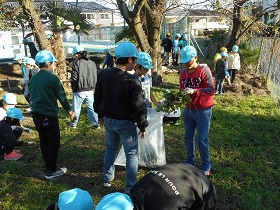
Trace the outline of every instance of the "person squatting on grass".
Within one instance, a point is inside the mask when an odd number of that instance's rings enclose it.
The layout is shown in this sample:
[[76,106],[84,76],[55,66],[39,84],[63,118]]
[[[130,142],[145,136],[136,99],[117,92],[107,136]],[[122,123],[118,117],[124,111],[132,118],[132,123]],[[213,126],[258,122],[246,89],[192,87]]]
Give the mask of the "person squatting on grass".
[[15,108],[11,108],[7,109],[7,115],[4,119],[0,121],[0,159],[11,160],[16,160],[20,159],[23,155],[24,154],[20,154],[20,150],[14,150],[15,146],[25,146],[32,145],[35,143],[31,142],[27,142],[21,141],[18,140],[22,133],[22,129],[15,130],[11,130],[13,126],[18,127],[20,127],[20,120],[24,120],[22,113],[19,109]]
[[45,210],[94,210],[94,203],[90,194],[86,191],[78,188],[73,188],[75,189],[68,190],[63,192],[59,194],[58,201],[58,202],[54,204],[50,204]]
[[117,46],[115,53],[116,57],[116,67],[105,69],[99,73],[94,98],[94,109],[98,114],[101,122],[104,115],[104,124],[106,132],[106,149],[104,161],[104,187],[109,187],[114,178],[115,169],[114,164],[119,148],[120,143],[122,143],[126,157],[126,183],[125,192],[129,192],[131,188],[137,181],[138,159],[138,144],[137,125],[140,130],[139,133],[143,139],[145,135],[145,129],[148,125],[147,116],[147,110],[145,102],[145,99],[141,85],[138,79],[128,72],[133,70],[137,63],[137,49],[135,45],[129,42],[125,42]]
[[40,142],[40,146],[41,152],[45,163],[46,169],[45,179],[51,179],[55,177],[63,175],[68,170],[65,168],[57,168],[57,164],[58,152],[60,145],[60,132],[58,118],[58,108],[57,99],[69,115],[69,116],[72,121],[76,120],[76,114],[72,111],[62,84],[57,76],[51,73],[55,70],[55,63],[57,61],[51,51],[43,50],[38,52],[35,58],[36,63],[39,63],[40,67],[40,70],[37,74],[33,76],[28,85],[30,94],[30,98],[32,102],[31,107],[31,111],[33,120],[37,130],[39,134]]
[[105,195],[97,205],[95,210],[117,210],[115,209],[124,210],[173,210],[177,209],[200,210],[216,210],[216,191],[214,186],[208,178],[198,169],[192,165],[181,163],[175,163],[173,164],[168,164],[151,170],[148,174],[143,177],[133,186],[128,194],[124,194],[119,192],[112,193]]
[[94,62],[90,60],[88,51],[85,51],[83,46],[78,45],[74,47],[73,55],[77,59],[74,63],[72,67],[71,78],[70,80],[73,93],[72,100],[72,109],[75,113],[77,117],[75,121],[66,123],[68,126],[74,128],[78,125],[79,120],[83,102],[85,101],[87,108],[87,114],[89,118],[91,126],[94,129],[99,128],[98,117],[97,113],[94,112],[93,104],[94,100],[94,91],[97,79],[97,68]]
[[180,90],[187,94],[192,98],[191,102],[186,103],[186,106],[184,110],[183,119],[185,130],[185,134],[184,134],[187,156],[185,163],[193,165],[196,165],[195,146],[195,131],[197,131],[197,136],[198,146],[202,163],[202,170],[205,175],[210,175],[210,171],[211,167],[209,151],[209,135],[210,123],[212,112],[212,107],[214,104],[214,96],[215,90],[213,82],[213,78],[211,72],[209,68],[199,64],[197,61],[198,58],[196,49],[192,46],[186,46],[180,51],[181,57],[180,63],[182,63],[185,65],[186,69],[180,72],[179,80],[180,82]]

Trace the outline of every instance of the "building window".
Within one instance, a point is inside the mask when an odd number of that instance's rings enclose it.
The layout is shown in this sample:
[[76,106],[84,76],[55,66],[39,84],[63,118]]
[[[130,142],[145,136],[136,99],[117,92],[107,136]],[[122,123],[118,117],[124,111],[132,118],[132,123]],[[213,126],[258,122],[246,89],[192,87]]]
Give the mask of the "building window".
[[94,19],[94,14],[87,14],[87,19]]
[[102,14],[100,15],[101,19],[109,19],[109,15],[107,14]]

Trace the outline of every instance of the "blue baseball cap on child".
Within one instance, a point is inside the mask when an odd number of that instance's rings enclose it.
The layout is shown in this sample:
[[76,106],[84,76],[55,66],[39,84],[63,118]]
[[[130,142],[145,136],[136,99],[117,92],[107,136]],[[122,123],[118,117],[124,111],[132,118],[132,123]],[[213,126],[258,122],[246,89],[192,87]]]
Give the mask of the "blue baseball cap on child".
[[232,47],[232,51],[237,52],[238,52],[239,48],[237,45],[235,45]]
[[134,205],[132,199],[126,194],[118,192],[114,192],[116,193],[111,193],[104,196],[101,201],[100,201],[96,207],[96,210],[132,210],[134,209]]
[[58,60],[54,57],[53,53],[47,50],[42,50],[38,52],[35,57],[35,62],[38,63],[48,63],[57,62]]
[[180,57],[181,55],[180,62],[181,63],[187,63],[193,59],[197,54],[197,50],[192,46],[186,46],[182,48],[180,52]]
[[77,188],[73,189],[60,193],[58,200],[57,207],[58,205],[59,210],[93,210],[94,208],[94,203],[91,196],[87,191],[79,189],[80,188]]
[[117,47],[115,51],[115,55],[117,59],[120,58],[137,57],[138,51],[136,47],[133,43],[129,42],[124,42],[117,46]]
[[5,112],[7,113],[7,117],[13,118],[21,120],[24,120],[24,118],[21,111],[17,108],[10,108]]
[[146,69],[150,69],[154,68],[152,64],[152,59],[150,55],[148,53],[144,52],[139,52],[137,55],[137,64],[141,65],[142,66]]

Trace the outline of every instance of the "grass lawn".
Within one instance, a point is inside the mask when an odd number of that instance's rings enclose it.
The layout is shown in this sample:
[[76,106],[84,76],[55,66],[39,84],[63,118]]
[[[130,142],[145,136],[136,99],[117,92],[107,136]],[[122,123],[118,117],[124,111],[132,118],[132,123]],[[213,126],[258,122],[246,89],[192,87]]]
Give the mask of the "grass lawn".
[[[217,210],[237,210],[268,210],[279,209],[280,203],[280,154],[279,150],[280,130],[280,109],[270,96],[238,96],[228,92],[222,96],[215,96],[215,104],[212,117],[210,133],[210,152],[213,170],[210,178],[216,187],[218,197]],[[65,175],[49,181],[44,179],[42,155],[39,150],[39,142],[38,135],[29,114],[25,113],[26,120],[22,124],[33,129],[32,136],[24,132],[23,139],[37,142],[36,146],[16,148],[22,150],[24,157],[17,161],[0,161],[0,209],[7,210],[42,210],[51,203],[56,203],[59,192],[77,187],[87,190],[91,195],[96,205],[105,194],[117,191],[122,192],[125,185],[125,171],[123,167],[117,167],[116,176],[111,188],[103,188],[103,161],[105,146],[104,128],[97,130],[91,130],[84,108],[82,113],[80,123],[76,129],[65,127],[68,118],[64,110],[60,108],[61,147],[57,166],[67,167],[68,171]],[[167,163],[183,162],[186,157],[183,134],[184,130],[181,118],[178,126],[164,125],[164,129]],[[169,74],[164,77],[164,84],[160,87],[154,87],[153,91],[159,101],[162,96],[162,92],[168,89],[178,89],[178,74]],[[138,176],[139,179],[148,172],[148,168],[140,168]],[[22,95],[18,95],[19,107],[26,103]],[[71,103],[70,92],[68,97]]]

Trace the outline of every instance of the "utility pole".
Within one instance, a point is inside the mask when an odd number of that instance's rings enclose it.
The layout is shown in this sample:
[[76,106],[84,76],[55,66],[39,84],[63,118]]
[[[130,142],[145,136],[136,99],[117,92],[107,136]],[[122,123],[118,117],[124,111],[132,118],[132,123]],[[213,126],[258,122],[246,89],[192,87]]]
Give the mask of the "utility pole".
[[[78,39],[78,45],[80,45],[80,33],[79,31],[77,35]],[[78,6],[78,0],[76,0],[76,9]]]

